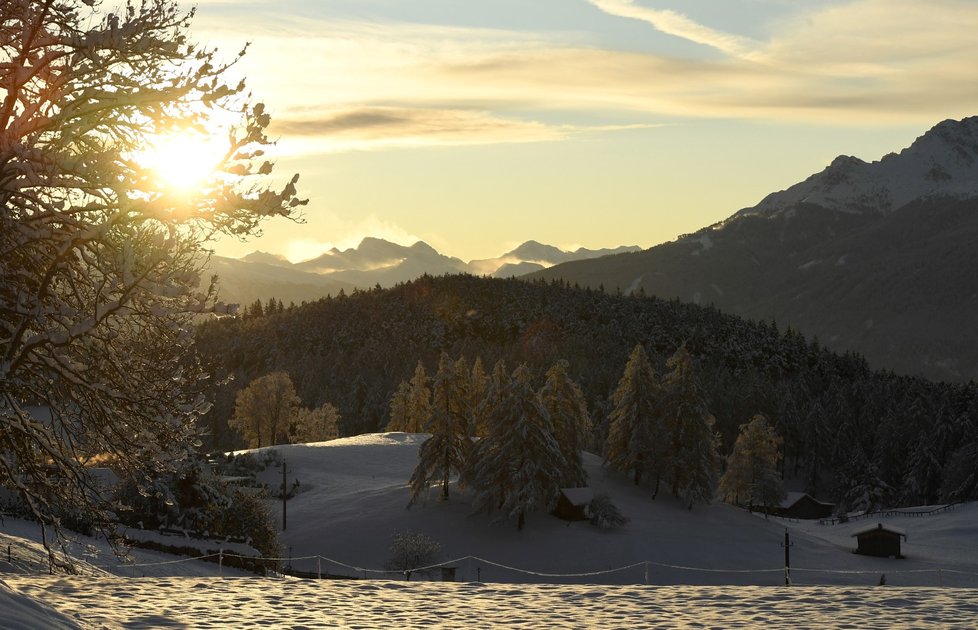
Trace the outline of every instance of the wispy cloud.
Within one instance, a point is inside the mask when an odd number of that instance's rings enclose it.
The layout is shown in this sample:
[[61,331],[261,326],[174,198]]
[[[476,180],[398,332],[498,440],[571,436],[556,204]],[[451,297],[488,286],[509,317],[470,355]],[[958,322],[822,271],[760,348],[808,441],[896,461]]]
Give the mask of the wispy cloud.
[[660,31],[711,47],[722,55],[683,59],[667,49],[660,53],[615,50],[567,33],[552,34],[410,23],[344,22],[249,15],[209,26],[208,40],[255,41],[242,66],[257,94],[271,95],[277,131],[290,151],[370,149],[392,147],[554,141],[585,133],[617,128],[600,124],[602,120],[643,125],[674,117],[744,118],[853,124],[932,122],[935,118],[971,114],[978,100],[978,82],[973,80],[978,57],[973,34],[978,31],[978,4],[970,0],[852,0],[842,3],[803,5],[792,16],[757,28],[769,34],[753,39],[713,29],[679,13],[640,5],[631,0],[587,0],[609,14],[640,20]]
[[756,49],[757,44],[748,38],[716,30],[695,21],[683,14],[670,10],[656,9],[638,5],[632,0],[589,0],[590,3],[608,14],[647,22],[663,33],[684,39],[716,49],[730,55],[739,57],[744,56]]

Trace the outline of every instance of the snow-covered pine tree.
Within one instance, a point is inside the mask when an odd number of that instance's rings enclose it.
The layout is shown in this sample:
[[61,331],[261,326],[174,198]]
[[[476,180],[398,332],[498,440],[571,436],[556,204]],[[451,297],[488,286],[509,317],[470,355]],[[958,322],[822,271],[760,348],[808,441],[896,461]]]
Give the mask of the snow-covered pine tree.
[[569,363],[565,360],[560,360],[548,370],[546,381],[539,394],[541,401],[550,415],[554,428],[554,434],[566,464],[561,476],[561,487],[582,487],[587,485],[587,474],[584,468],[582,456],[590,428],[590,421],[584,396],[578,384],[573,381],[568,374]]
[[489,385],[489,376],[485,371],[481,358],[477,357],[473,364],[470,377],[469,388],[469,402],[472,412],[470,420],[469,434],[473,436],[478,435],[477,429],[479,413],[479,409],[486,395],[487,389]]
[[533,388],[529,371],[525,365],[521,365],[513,373],[508,387],[490,419],[489,434],[478,443],[478,454],[470,469],[469,484],[473,491],[473,507],[478,511],[502,510],[503,517],[516,519],[518,529],[522,530],[528,511],[553,509],[559,496],[561,472],[566,466],[560,447],[554,436],[553,425],[549,415]]
[[631,353],[623,374],[610,400],[614,406],[609,416],[609,430],[606,448],[606,458],[618,471],[633,475],[635,483],[639,484],[644,476],[648,475],[654,478],[653,500],[657,494],[661,478],[668,472],[668,453],[669,439],[660,406],[662,391],[643,346],[638,343]]
[[[14,488],[26,510],[43,524],[56,524],[61,509],[81,510],[98,517],[108,516],[84,463],[97,456],[111,459],[120,475],[161,474],[192,455],[198,436],[194,423],[208,408],[200,392],[206,377],[193,352],[192,317],[217,308],[213,283],[198,284],[211,241],[221,234],[244,238],[270,216],[289,216],[305,202],[296,197],[295,176],[279,192],[269,187],[272,164],[262,157],[269,143],[264,131],[271,119],[261,103],[251,103],[244,82],[227,83],[228,63],[220,62],[215,50],[197,45],[188,34],[193,12],[183,13],[172,0],[127,3],[111,14],[99,2],[70,0],[15,0],[0,3],[0,220],[0,485]],[[212,174],[181,195],[165,187],[141,155],[148,153],[154,138],[187,133],[210,134],[227,145]],[[221,123],[229,117],[236,119],[229,129]]]
[[510,377],[506,370],[506,366],[504,360],[499,360],[494,366],[493,370],[486,384],[481,400],[475,410],[475,423],[476,431],[475,436],[485,437],[489,434],[493,418],[497,410],[510,386]]
[[664,391],[663,409],[671,440],[671,480],[673,493],[691,509],[694,503],[708,503],[712,500],[716,487],[720,464],[718,452],[719,437],[714,430],[715,419],[708,409],[705,394],[696,377],[691,357],[685,347],[681,346],[667,362],[667,367],[673,370],[664,377]]
[[433,397],[430,417],[426,429],[431,435],[419,448],[419,461],[409,482],[412,494],[409,506],[421,498],[426,498],[432,481],[440,481],[442,486],[441,498],[446,501],[449,497],[449,482],[452,473],[460,473],[465,467],[472,443],[467,433],[468,423],[465,416],[466,392],[454,362],[442,351],[439,362],[439,367],[433,383]]
[[770,507],[778,505],[784,498],[785,494],[783,483],[778,468],[782,440],[763,415],[757,414],[747,423],[742,424],[732,451],[727,460],[727,468],[720,480],[719,495],[725,501],[737,504],[746,503],[751,509],[757,506]]

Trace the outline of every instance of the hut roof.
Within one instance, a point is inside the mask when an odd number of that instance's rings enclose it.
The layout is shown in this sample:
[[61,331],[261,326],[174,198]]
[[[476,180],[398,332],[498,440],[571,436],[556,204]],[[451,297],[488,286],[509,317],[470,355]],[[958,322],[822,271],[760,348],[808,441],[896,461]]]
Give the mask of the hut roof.
[[588,487],[580,487],[576,488],[561,488],[560,491],[572,505],[579,506],[589,504],[594,497],[594,492],[592,488]]
[[875,531],[885,531],[902,536],[906,538],[907,536],[906,532],[901,529],[887,525],[886,527],[881,523],[877,523],[876,525],[868,526],[860,529],[852,533],[851,536],[854,537]]
[[781,502],[780,507],[787,510],[806,497],[815,503],[827,506],[833,506],[835,504],[819,501],[807,493],[801,492],[787,492],[785,499]]

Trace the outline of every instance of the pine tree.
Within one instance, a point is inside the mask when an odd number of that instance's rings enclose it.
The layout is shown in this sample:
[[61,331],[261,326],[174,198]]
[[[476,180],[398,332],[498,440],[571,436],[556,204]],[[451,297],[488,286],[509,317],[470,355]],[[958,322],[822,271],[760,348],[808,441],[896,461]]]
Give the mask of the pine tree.
[[410,382],[410,389],[406,409],[406,422],[404,431],[415,433],[425,432],[431,415],[431,390],[429,386],[429,379],[426,374],[423,364],[419,361],[416,367],[415,372]]
[[484,437],[489,435],[493,418],[497,410],[510,386],[510,377],[506,370],[505,361],[499,360],[494,366],[492,373],[485,386],[483,395],[475,411],[475,436]]
[[477,357],[473,364],[470,377],[469,398],[469,403],[472,414],[470,420],[469,434],[474,436],[479,434],[477,433],[478,425],[479,409],[486,395],[487,389],[489,385],[489,375],[486,374],[481,358]]
[[488,436],[479,442],[474,463],[470,470],[470,484],[474,490],[473,505],[477,511],[501,510],[504,517],[516,519],[518,529],[522,530],[528,512],[536,510],[552,510],[559,496],[562,470],[567,466],[554,435],[553,425],[548,412],[533,389],[528,368],[522,364],[512,375],[510,384],[492,415]]
[[631,354],[619,383],[611,399],[614,406],[609,416],[609,431],[606,449],[607,460],[620,472],[633,474],[635,483],[639,484],[645,474],[655,477],[653,499],[657,494],[660,481],[668,469],[666,428],[659,405],[662,394],[661,389],[643,346],[637,343]]
[[672,443],[671,461],[672,465],[671,478],[673,493],[690,508],[695,503],[707,503],[711,501],[716,486],[719,466],[718,444],[720,439],[714,431],[715,418],[708,410],[705,394],[696,378],[691,358],[684,345],[667,362],[667,367],[673,369],[664,379],[664,412]]
[[390,432],[406,432],[408,427],[408,406],[411,388],[410,384],[406,381],[402,381],[391,398],[389,406],[389,419],[386,430]]
[[468,424],[464,414],[466,392],[455,365],[446,353],[442,352],[433,385],[433,398],[427,430],[431,435],[420,447],[418,464],[409,482],[412,492],[411,505],[420,497],[427,497],[427,491],[433,479],[441,481],[442,487],[441,499],[449,499],[449,483],[451,474],[462,472],[471,446],[471,441],[466,431]]
[[590,428],[590,421],[584,396],[578,384],[571,380],[567,372],[569,365],[567,361],[561,359],[551,367],[547,374],[547,380],[539,394],[541,401],[550,415],[554,428],[554,434],[567,467],[561,473],[561,487],[582,487],[587,485],[587,474],[583,465],[582,455]]
[[782,480],[778,470],[782,440],[763,415],[758,414],[753,417],[749,423],[742,424],[732,452],[728,458],[727,468],[720,481],[719,494],[726,501],[736,503],[746,502],[750,508],[757,506],[771,507],[780,503],[784,498],[785,494]]

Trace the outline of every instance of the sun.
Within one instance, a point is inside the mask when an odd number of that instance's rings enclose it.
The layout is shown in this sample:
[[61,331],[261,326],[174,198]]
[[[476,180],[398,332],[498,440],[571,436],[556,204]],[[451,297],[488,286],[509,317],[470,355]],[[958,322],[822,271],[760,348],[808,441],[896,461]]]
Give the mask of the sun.
[[227,149],[226,144],[222,145],[216,138],[195,132],[186,131],[156,138],[151,141],[146,149],[139,154],[138,161],[152,172],[160,185],[174,192],[186,193],[198,188],[212,175],[224,156]]

